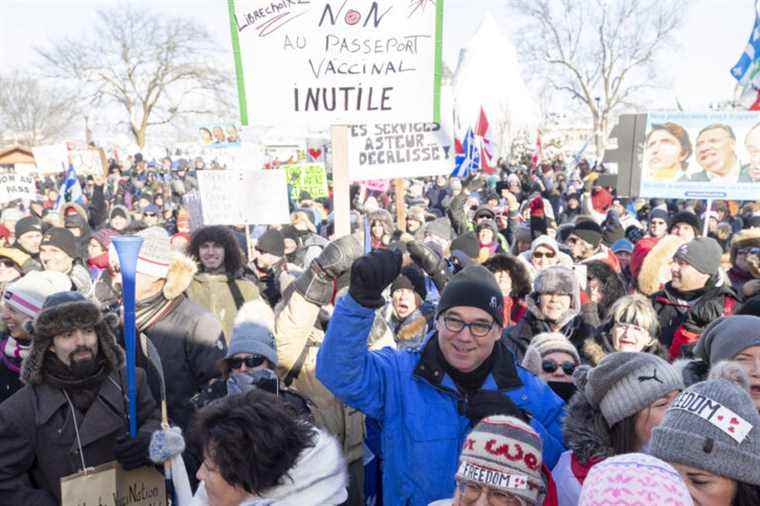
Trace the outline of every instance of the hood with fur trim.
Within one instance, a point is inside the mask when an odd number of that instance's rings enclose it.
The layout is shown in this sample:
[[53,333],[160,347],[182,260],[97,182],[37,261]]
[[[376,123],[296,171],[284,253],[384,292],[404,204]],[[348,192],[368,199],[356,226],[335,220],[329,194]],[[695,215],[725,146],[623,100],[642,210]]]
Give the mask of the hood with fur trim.
[[525,265],[512,255],[504,254],[497,254],[490,258],[483,264],[487,269],[493,273],[500,271],[504,271],[508,272],[512,282],[512,295],[519,298],[524,298],[531,292],[531,280],[530,275]]
[[194,275],[197,271],[197,265],[191,258],[183,254],[177,252],[173,253],[166,279],[166,282],[163,288],[163,295],[168,300],[174,299],[183,293],[189,287]]
[[649,296],[660,290],[669,279],[669,272],[665,272],[671,261],[673,256],[681,245],[687,242],[678,236],[668,234],[662,237],[645,256],[637,280],[637,286],[639,291],[643,294]]
[[368,214],[368,219],[371,228],[373,222],[378,221],[383,225],[384,236],[387,236],[389,242],[395,230],[395,228],[391,214],[387,210],[383,209],[378,209]]
[[566,447],[571,450],[579,461],[585,465],[594,459],[612,457],[615,453],[611,439],[609,427],[600,410],[596,409],[591,405],[583,391],[579,388],[567,405],[567,413],[563,423],[563,437]]
[[760,247],[760,229],[756,228],[752,228],[748,229],[745,229],[737,233],[731,240],[730,253],[730,261],[732,265],[735,265],[736,253],[738,249],[746,247]]
[[112,313],[102,313],[94,303],[84,300],[67,302],[45,309],[38,315],[33,324],[32,345],[30,353],[23,361],[21,373],[21,379],[24,383],[35,385],[43,383],[45,378],[45,373],[43,369],[44,357],[56,335],[62,334],[74,329],[93,328],[97,334],[99,354],[103,355],[112,371],[116,370],[124,364],[124,352],[117,343],[113,329],[118,323],[118,316]]

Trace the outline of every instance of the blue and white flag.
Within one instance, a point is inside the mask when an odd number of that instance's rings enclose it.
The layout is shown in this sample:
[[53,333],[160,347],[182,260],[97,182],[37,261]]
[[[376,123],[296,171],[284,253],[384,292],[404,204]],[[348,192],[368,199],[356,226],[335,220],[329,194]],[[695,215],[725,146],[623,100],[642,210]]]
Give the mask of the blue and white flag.
[[756,0],[755,5],[756,16],[752,31],[747,45],[743,53],[736,64],[731,71],[732,76],[744,86],[752,83],[753,79],[760,69],[760,6]]
[[480,150],[475,137],[474,132],[469,128],[462,144],[459,143],[458,139],[455,139],[455,149],[456,153],[455,160],[455,168],[451,175],[454,177],[465,178],[480,169]]
[[79,204],[84,204],[84,197],[80,183],[77,177],[75,169],[73,165],[69,164],[65,179],[59,191],[59,194],[55,209],[58,210],[66,203],[73,202]]

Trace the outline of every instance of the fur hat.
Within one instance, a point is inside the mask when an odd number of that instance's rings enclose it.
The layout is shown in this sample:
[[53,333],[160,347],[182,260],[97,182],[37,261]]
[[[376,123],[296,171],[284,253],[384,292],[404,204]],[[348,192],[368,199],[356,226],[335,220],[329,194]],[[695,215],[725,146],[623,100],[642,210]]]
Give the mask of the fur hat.
[[562,266],[552,266],[541,271],[536,278],[534,282],[534,292],[538,294],[556,293],[575,297],[579,289],[578,282],[575,273],[569,268]]
[[530,275],[526,267],[520,260],[513,256],[502,253],[498,253],[481,264],[494,274],[501,271],[507,271],[511,279],[512,285],[511,294],[519,298],[523,298],[529,294],[531,290],[531,284]]
[[[670,279],[666,279],[670,272],[667,268],[670,264],[673,256],[682,244],[686,244],[686,242],[682,237],[671,235],[666,235],[657,241],[645,255],[642,260],[640,269],[637,276],[637,284],[639,291],[645,295],[651,295],[660,290],[661,286]],[[650,237],[638,242],[634,250],[634,257],[642,243]]]
[[113,329],[118,323],[118,316],[110,313],[104,315],[96,305],[77,292],[70,291],[57,293],[48,296],[39,315],[35,319],[33,324],[32,345],[29,355],[22,362],[21,379],[24,383],[35,385],[43,383],[45,374],[43,368],[45,355],[52,343],[54,337],[75,329],[94,328],[98,338],[99,354],[103,355],[112,371],[122,367],[124,360],[123,351],[116,341]]
[[701,228],[701,224],[700,220],[698,216],[692,212],[688,211],[682,211],[677,213],[676,213],[670,221],[670,228],[680,223],[684,223],[692,227],[694,232],[695,236],[699,236],[702,232]]

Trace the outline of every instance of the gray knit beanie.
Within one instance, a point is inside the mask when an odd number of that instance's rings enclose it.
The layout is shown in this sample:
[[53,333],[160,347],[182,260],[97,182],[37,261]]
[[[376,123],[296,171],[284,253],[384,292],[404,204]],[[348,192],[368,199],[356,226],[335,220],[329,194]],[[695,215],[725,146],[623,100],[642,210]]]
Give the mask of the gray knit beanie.
[[684,388],[682,377],[676,368],[658,356],[642,352],[614,352],[604,357],[599,364],[588,372],[585,388],[585,393],[591,404],[599,409],[610,427],[624,419],[639,412],[660,398],[675,390],[680,390]]
[[760,346],[760,317],[749,315],[735,315],[731,316],[718,318],[709,324],[701,335],[694,349],[695,356],[711,364],[716,364],[721,361],[733,359],[738,353],[752,346]]
[[760,486],[760,417],[749,394],[731,381],[719,379],[697,383],[685,390],[676,398],[668,409],[661,424],[653,430],[649,453],[665,461],[694,467],[750,485]]
[[262,355],[272,363],[275,367],[278,364],[275,340],[270,329],[260,323],[244,321],[236,323],[232,331],[232,336],[226,357],[228,359],[239,353],[248,353]]
[[563,352],[573,357],[576,365],[580,364],[580,358],[577,350],[564,334],[556,332],[546,332],[537,335],[532,339],[522,362],[522,366],[534,374],[539,375],[542,369],[542,361],[545,356],[554,352]]
[[709,275],[713,275],[718,272],[723,251],[719,243],[714,239],[710,237],[696,237],[686,244],[680,246],[674,256],[674,258],[683,260],[700,272]]

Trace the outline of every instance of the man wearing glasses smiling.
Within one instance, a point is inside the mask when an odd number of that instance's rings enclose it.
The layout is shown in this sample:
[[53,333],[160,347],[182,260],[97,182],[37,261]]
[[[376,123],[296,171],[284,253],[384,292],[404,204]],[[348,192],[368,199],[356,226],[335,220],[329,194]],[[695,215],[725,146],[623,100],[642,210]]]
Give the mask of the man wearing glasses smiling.
[[384,462],[383,479],[384,505],[426,505],[433,501],[452,497],[456,487],[457,460],[468,431],[484,417],[497,414],[519,417],[529,414],[531,426],[543,441],[543,460],[549,467],[553,466],[562,450],[560,419],[564,403],[543,383],[531,373],[516,364],[513,356],[500,341],[504,319],[502,294],[492,274],[482,266],[469,266],[453,276],[444,289],[436,312],[435,329],[418,352],[402,352],[387,348],[377,351],[367,351],[367,341],[377,309],[385,303],[382,292],[399,274],[402,262],[401,252],[385,250],[373,252],[355,261],[352,267],[349,294],[337,303],[317,358],[317,377],[337,397],[380,422]]

